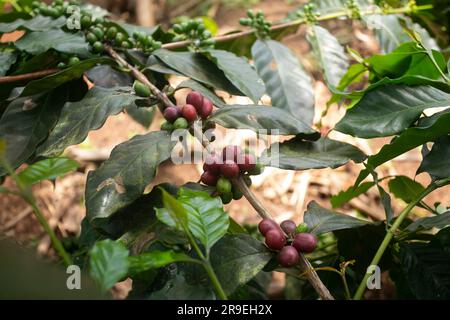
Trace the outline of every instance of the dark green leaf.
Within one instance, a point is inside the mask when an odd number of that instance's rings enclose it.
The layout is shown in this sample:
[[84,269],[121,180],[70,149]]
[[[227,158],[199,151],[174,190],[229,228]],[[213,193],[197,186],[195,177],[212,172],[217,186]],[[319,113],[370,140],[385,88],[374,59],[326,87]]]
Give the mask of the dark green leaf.
[[44,180],[49,180],[54,179],[76,169],[79,165],[76,161],[66,158],[51,158],[36,162],[29,166],[18,174],[20,180],[27,185],[31,185]]
[[177,90],[183,88],[189,88],[195,91],[199,92],[204,96],[210,99],[216,107],[221,108],[225,106],[226,106],[225,102],[213,92],[201,84],[193,80],[185,80],[177,86]]
[[167,251],[153,251],[140,254],[136,256],[131,256],[128,258],[129,264],[130,273],[133,274],[141,273],[150,269],[157,269],[174,262],[195,262],[198,260],[195,260],[183,253],[173,251],[172,249]]
[[272,100],[272,105],[278,108],[286,110],[297,118],[302,119],[306,124],[311,125],[314,115],[314,94],[311,82],[311,78],[306,74],[298,60],[291,50],[280,43],[272,40],[257,40],[252,47],[252,53],[256,68],[259,75],[263,80],[265,84],[267,92]]
[[109,239],[94,243],[95,244],[89,252],[90,258],[89,264],[90,268],[90,275],[94,280],[102,291],[106,291],[111,288],[127,274],[129,266],[128,256],[129,254],[128,250],[122,243],[113,241]]
[[4,76],[9,70],[11,66],[15,63],[17,58],[17,54],[13,52],[0,52],[0,76]]
[[337,195],[331,197],[330,201],[332,205],[333,208],[337,208],[348,202],[352,199],[357,197],[362,194],[363,194],[369,190],[369,189],[375,185],[375,182],[371,181],[373,182],[365,182],[361,184],[357,187],[355,188],[352,186],[347,189],[347,190],[339,192]]
[[450,253],[446,252],[444,248],[438,245],[430,244],[409,244],[401,243],[400,246],[401,265],[410,289],[417,299],[437,299],[442,300],[450,299]]
[[64,151],[66,147],[80,143],[86,138],[90,130],[94,130],[99,129],[110,115],[118,114],[123,108],[134,105],[134,101],[139,97],[131,93],[131,88],[127,88],[117,87],[110,89],[94,86],[81,101],[66,103],[62,110],[59,120],[47,139],[37,150],[38,154],[44,156],[49,157],[59,155]]
[[134,120],[140,124],[144,127],[148,129],[152,123],[154,116],[155,112],[155,108],[139,107],[135,106],[137,105],[131,105],[126,108],[126,110],[127,114]]
[[360,227],[364,225],[370,224],[370,222],[362,220],[346,215],[335,212],[324,208],[318,205],[315,201],[311,201],[308,205],[304,215],[304,221],[308,226],[312,233],[319,234],[337,230],[356,228]]
[[112,151],[110,158],[106,161],[96,170],[92,171],[88,174],[86,191],[86,199],[87,215],[91,221],[96,218],[106,218],[135,200],[142,194],[145,188],[151,181],[154,178],[157,167],[160,163],[168,159],[175,144],[171,139],[170,134],[163,131],[134,136],[132,139],[116,146]]
[[327,83],[335,88],[338,85],[342,77],[346,73],[348,66],[348,59],[343,48],[335,37],[326,29],[318,25],[313,25],[309,27],[308,40],[311,44],[314,52],[324,73]]
[[98,64],[107,63],[112,63],[113,61],[107,58],[95,58],[91,59],[85,60],[77,64],[72,67],[62,70],[54,74],[45,77],[41,79],[34,80],[29,82],[24,89],[21,94],[21,96],[28,96],[44,92],[55,88],[66,82],[82,77],[83,73]]
[[244,58],[237,56],[229,52],[221,50],[211,50],[213,49],[207,51],[207,53],[216,64],[224,73],[225,75],[230,81],[235,86],[255,103],[257,103],[265,91],[264,83],[259,77],[255,70],[252,67]]
[[388,221],[389,222],[392,220],[393,216],[393,211],[392,207],[391,198],[390,196],[384,189],[381,185],[377,184],[377,188],[379,192],[381,201],[382,204],[385,212],[387,222]]
[[438,228],[440,229],[450,225],[450,211],[448,211],[441,214],[434,216],[421,218],[415,221],[409,225],[406,229],[407,230],[413,232],[415,232],[419,230],[428,230],[434,228]]
[[148,298],[154,300],[214,300],[216,297],[214,292],[212,288],[204,286],[200,284],[188,284],[183,274],[177,274],[174,278],[167,281],[163,288],[157,291],[151,293]]
[[420,166],[417,171],[417,173],[428,172],[433,178],[437,179],[446,178],[450,177],[450,136],[446,135],[437,139],[434,144],[430,152],[424,157],[422,162]]
[[289,170],[297,170],[316,169],[329,167],[334,168],[341,166],[352,160],[358,163],[363,161],[366,157],[364,153],[357,148],[349,144],[325,138],[321,138],[316,141],[304,141],[300,139],[294,138],[285,142],[274,144],[261,155],[260,162],[268,166],[271,166]]
[[27,20],[22,19],[18,19],[8,23],[0,23],[0,33],[8,33],[14,31],[18,29],[25,29],[31,31],[47,31],[47,30],[60,28],[66,24],[66,17],[60,17],[56,19],[50,17],[46,17],[39,15],[36,16]]
[[336,126],[336,130],[355,136],[363,138],[369,138],[389,136],[402,132],[418,119],[423,111],[428,108],[449,106],[450,102],[450,94],[439,90],[430,86],[419,86],[411,87],[403,85],[392,85],[390,86],[383,86],[369,92],[351,109],[347,110],[346,114]]
[[[368,167],[374,169],[380,165],[412,149],[434,140],[443,135],[450,133],[450,128],[448,124],[450,120],[450,112],[441,112],[429,117],[421,119],[417,127],[408,128],[399,136],[391,141],[391,143],[383,146],[379,152],[375,155],[370,156],[367,161]],[[358,186],[361,181],[369,175],[370,171],[366,169],[361,171],[354,186]]]
[[269,261],[273,255],[261,242],[246,234],[235,234],[231,235],[227,235],[220,240],[213,248],[211,255],[211,260],[213,267],[226,294],[231,294],[240,286],[245,284],[260,272]]
[[419,195],[423,192],[425,188],[419,183],[405,176],[396,176],[395,178],[390,180],[388,184],[390,192],[396,197],[408,203],[413,201],[418,198]]
[[163,49],[158,49],[153,54],[171,68],[176,70],[186,76],[212,87],[237,95],[242,95],[241,91],[238,89],[228,80],[223,72],[216,65],[201,54],[188,52],[174,52]]
[[88,57],[92,54],[89,51],[88,44],[85,40],[84,34],[82,32],[74,33],[68,33],[58,29],[54,29],[46,31],[37,31],[28,33],[15,43],[16,47],[20,50],[36,55],[48,51],[50,48],[60,52],[78,55],[82,57]]
[[208,119],[224,127],[236,129],[248,129],[256,131],[261,130],[275,130],[267,133],[269,134],[290,135],[305,134],[317,139],[319,135],[307,124],[301,120],[294,117],[288,112],[278,108],[268,106],[250,105],[229,105],[218,110]]
[[100,65],[91,69],[86,72],[86,76],[97,86],[108,88],[119,86],[131,86],[133,83],[133,78],[128,74],[117,70],[108,65]]
[[25,73],[29,73],[35,71],[44,70],[42,69],[52,68],[56,67],[60,59],[59,54],[55,51],[49,51],[33,56],[29,59],[21,62],[10,75],[17,75]]

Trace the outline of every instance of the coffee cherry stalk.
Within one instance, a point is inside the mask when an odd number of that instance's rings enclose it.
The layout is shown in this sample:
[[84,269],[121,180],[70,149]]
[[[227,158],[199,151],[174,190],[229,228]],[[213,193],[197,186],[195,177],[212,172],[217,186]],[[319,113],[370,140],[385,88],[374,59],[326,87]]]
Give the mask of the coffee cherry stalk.
[[317,246],[317,238],[314,234],[306,232],[308,229],[307,225],[303,223],[298,226],[291,220],[284,221],[279,225],[274,221],[270,219],[263,219],[258,226],[259,231],[265,238],[265,242],[268,248],[275,251],[279,251],[277,257],[278,261],[282,267],[286,267],[289,268],[298,265],[300,261],[300,254],[313,252]]

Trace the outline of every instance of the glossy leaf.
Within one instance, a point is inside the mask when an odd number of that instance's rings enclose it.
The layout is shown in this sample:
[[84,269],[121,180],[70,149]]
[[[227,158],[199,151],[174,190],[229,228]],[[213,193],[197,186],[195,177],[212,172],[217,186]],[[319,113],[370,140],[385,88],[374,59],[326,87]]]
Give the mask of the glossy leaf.
[[417,173],[427,172],[435,179],[441,179],[450,177],[450,138],[447,134],[437,139],[434,144],[430,152],[424,157],[422,162],[420,166],[417,171]]
[[60,17],[56,19],[51,17],[47,17],[40,15],[38,15],[28,20],[22,19],[18,19],[11,22],[5,23],[0,23],[0,33],[8,33],[19,29],[23,29],[31,31],[47,31],[47,30],[60,28],[66,24],[66,17]]
[[264,84],[250,64],[244,58],[236,56],[235,54],[222,50],[211,50],[207,50],[207,54],[224,73],[225,75],[230,81],[235,86],[245,95],[249,97],[254,103],[258,103],[265,90]]
[[315,234],[319,234],[337,230],[356,228],[369,224],[371,222],[362,220],[352,217],[348,215],[338,213],[324,208],[320,206],[314,201],[311,201],[308,205],[304,215],[304,222],[308,225],[310,232]]
[[347,190],[339,192],[338,194],[331,197],[330,201],[332,205],[333,208],[337,208],[342,206],[344,204],[364,193],[374,186],[375,186],[375,182],[371,181],[373,182],[365,182],[361,184],[357,187],[355,188],[352,186],[347,189]]
[[225,75],[216,65],[201,54],[188,52],[174,52],[163,49],[158,49],[153,54],[168,66],[172,68],[186,76],[216,89],[222,90],[237,95],[242,95],[241,91],[234,86],[226,77]]
[[268,130],[276,130],[278,131],[267,132],[271,134],[288,135],[304,134],[314,138],[318,138],[318,133],[313,130],[310,126],[300,119],[294,117],[286,111],[275,107],[254,105],[229,105],[215,112],[209,119],[209,120],[217,123],[223,127],[237,129],[248,129],[256,131],[263,129]]
[[352,160],[358,163],[363,161],[366,157],[364,153],[357,148],[349,144],[325,138],[321,138],[316,141],[304,141],[300,139],[295,138],[281,143],[276,143],[263,153],[259,160],[263,164],[289,170],[296,170],[317,169],[329,167],[334,168],[341,166]]
[[233,234],[224,236],[214,247],[211,253],[211,262],[219,280],[226,294],[231,294],[240,286],[245,284],[260,272],[274,255],[261,242],[246,234]]
[[29,33],[18,40],[15,44],[18,49],[34,55],[48,51],[50,48],[60,52],[67,53],[84,57],[88,57],[92,54],[89,51],[88,44],[85,40],[84,34],[82,32],[72,33],[65,32],[59,29],[54,29],[46,31],[38,31]]
[[66,82],[76,79],[81,78],[84,72],[90,69],[98,64],[108,63],[112,63],[112,60],[105,58],[95,58],[91,59],[85,60],[77,64],[72,67],[67,68],[56,73],[45,77],[44,78],[30,81],[25,87],[20,96],[28,96],[45,92],[55,88]]
[[29,166],[18,174],[19,179],[26,185],[31,185],[44,180],[51,180],[56,178],[76,169],[79,165],[76,161],[66,158],[51,158],[36,162]]
[[48,138],[37,150],[38,154],[47,157],[55,156],[61,154],[68,146],[78,144],[85,140],[90,130],[96,130],[103,126],[108,117],[112,115],[117,114],[127,107],[131,106],[138,97],[131,92],[131,88],[123,87],[117,87],[110,89],[95,86],[90,90],[82,100],[75,102],[66,103],[62,109],[61,114],[55,127],[50,133]]
[[[367,166],[373,170],[380,165],[412,149],[434,140],[443,135],[450,133],[450,129],[448,125],[450,118],[450,112],[441,112],[430,117],[422,118],[417,127],[408,128],[399,136],[391,141],[391,143],[384,145],[378,153],[369,157],[367,161]],[[356,187],[360,182],[370,174],[370,170],[364,169],[360,173],[355,184]]]
[[86,199],[87,215],[91,221],[97,218],[106,218],[135,200],[142,194],[145,188],[151,181],[154,177],[157,168],[160,163],[168,159],[175,144],[171,139],[169,133],[162,131],[157,132],[153,132],[143,135],[138,135],[127,141],[118,145],[113,149],[109,159],[102,164],[97,170],[89,172],[87,180],[86,195]]
[[298,60],[291,50],[280,43],[272,40],[257,40],[252,47],[252,54],[257,72],[264,82],[266,90],[272,101],[272,105],[278,108],[283,109],[309,125],[311,124],[314,116],[314,94],[311,82],[311,78],[306,74]]
[[315,55],[323,71],[328,84],[334,87],[338,85],[342,77],[346,73],[349,64],[348,59],[343,48],[335,37],[326,29],[318,25],[312,25],[308,31],[308,40],[312,46]]
[[135,274],[143,272],[152,269],[157,269],[174,262],[198,262],[185,254],[180,252],[176,252],[172,250],[167,251],[153,251],[140,254],[136,256],[131,256],[128,258],[129,264],[130,273]]
[[155,112],[155,108],[143,107],[139,107],[135,105],[129,105],[126,109],[127,114],[134,120],[140,124],[144,127],[148,129],[151,125],[154,117]]
[[17,58],[17,54],[13,52],[0,52],[0,76],[4,76],[9,70],[11,66],[15,63]]
[[89,264],[90,268],[90,275],[94,280],[102,291],[106,291],[111,288],[127,274],[129,266],[128,256],[129,254],[128,249],[121,243],[107,239],[95,243],[89,254],[90,256]]
[[407,230],[411,232],[414,232],[424,230],[428,230],[433,228],[437,228],[440,229],[450,225],[450,211],[448,211],[437,215],[431,216],[418,219],[409,225],[406,229]]
[[227,105],[226,104],[226,103],[212,91],[201,84],[200,83],[193,80],[185,80],[177,86],[177,90],[183,88],[189,88],[193,90],[193,91],[197,91],[201,93],[204,96],[211,100],[216,107],[221,108]]
[[133,82],[133,78],[129,74],[119,71],[108,65],[98,65],[87,71],[86,75],[92,83],[93,83],[97,86],[108,88],[120,86],[118,87],[132,86]]
[[336,130],[344,133],[363,138],[369,138],[389,136],[400,133],[407,128],[418,119],[423,111],[428,108],[449,106],[450,102],[450,94],[442,91],[430,86],[419,86],[411,87],[404,85],[392,85],[390,86],[383,86],[369,92],[351,109],[347,110],[346,114],[339,122],[336,126]]
[[397,176],[390,180],[388,184],[390,192],[396,197],[403,200],[407,203],[411,202],[418,198],[418,196],[426,189],[421,184],[405,176]]

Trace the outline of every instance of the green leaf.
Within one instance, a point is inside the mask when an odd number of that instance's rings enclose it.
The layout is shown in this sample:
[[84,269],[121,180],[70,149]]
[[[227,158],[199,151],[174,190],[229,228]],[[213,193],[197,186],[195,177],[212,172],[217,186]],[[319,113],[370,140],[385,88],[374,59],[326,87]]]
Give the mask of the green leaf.
[[298,60],[291,50],[280,43],[272,40],[257,40],[252,47],[252,53],[255,65],[258,73],[265,83],[266,90],[272,100],[272,105],[289,112],[297,118],[302,120],[309,125],[311,124],[314,116],[314,93],[311,82],[311,78],[306,74]]
[[405,176],[396,176],[395,178],[390,180],[388,184],[390,192],[396,197],[408,203],[413,201],[418,198],[418,196],[426,189],[421,184]]
[[316,140],[320,135],[307,124],[300,119],[294,117],[288,112],[275,107],[256,105],[229,105],[218,110],[208,119],[224,127],[236,129],[248,129],[256,131],[261,130],[276,130],[278,131],[268,132],[268,134],[290,135],[305,134]]
[[131,88],[123,87],[117,87],[110,89],[94,86],[86,95],[82,100],[75,102],[69,102],[65,104],[62,110],[58,121],[56,125],[45,142],[38,148],[37,153],[42,156],[50,157],[60,155],[68,146],[78,144],[85,140],[90,130],[96,130],[103,126],[109,116],[120,113],[126,107],[131,106],[138,97],[131,93]]
[[348,68],[348,59],[343,48],[335,37],[326,29],[318,25],[312,25],[308,30],[308,40],[310,43],[324,73],[327,83],[335,88],[339,84],[342,77],[346,72]]
[[417,171],[417,173],[427,172],[435,179],[441,179],[450,177],[450,138],[447,134],[437,139],[434,144],[430,152],[424,157],[422,162],[420,166]]
[[57,29],[63,27],[66,23],[66,17],[60,17],[56,19],[49,17],[45,17],[41,15],[38,15],[28,20],[18,19],[8,23],[0,23],[0,33],[8,33],[19,29],[23,29],[31,31],[46,31],[52,29]]
[[177,86],[176,90],[184,88],[189,88],[195,91],[199,92],[204,96],[211,100],[216,107],[221,108],[225,106],[226,106],[225,102],[213,92],[209,89],[201,84],[193,80],[185,80]]
[[9,70],[12,65],[16,62],[17,58],[17,54],[13,52],[0,52],[0,76],[4,76]]
[[232,53],[222,50],[213,50],[211,49],[207,51],[207,56],[211,57],[212,61],[223,71],[225,75],[230,81],[236,87],[245,95],[249,97],[256,105],[265,91],[264,83],[246,59],[239,57]]
[[[390,144],[384,145],[379,152],[375,155],[368,157],[367,162],[367,166],[373,170],[380,165],[412,149],[434,140],[443,135],[450,133],[450,129],[448,125],[450,118],[450,112],[441,112],[429,117],[420,119],[418,126],[407,129],[399,136],[392,140]],[[354,186],[358,186],[360,182],[370,174],[370,170],[366,169],[361,171]]]
[[133,82],[133,78],[127,73],[122,72],[115,69],[109,65],[98,65],[87,71],[86,75],[92,83],[93,83],[97,86],[108,88],[120,86],[121,87],[128,86],[132,86]]
[[211,253],[211,261],[215,272],[227,296],[232,293],[240,286],[245,284],[258,274],[265,266],[274,255],[261,242],[246,234],[234,234],[223,237],[214,247]]
[[[185,188],[180,188],[177,201],[182,207],[186,215],[188,228],[191,234],[202,243],[208,253],[211,247],[225,235],[229,226],[229,216],[224,212],[222,203],[219,197],[211,197],[208,193],[201,191],[196,191]],[[176,220],[168,207],[164,209],[157,209],[157,215],[158,219],[170,226],[177,227]],[[182,224],[178,224],[178,229],[182,230]]]
[[200,53],[184,52],[174,52],[163,49],[158,49],[153,54],[168,66],[184,75],[202,83],[217,89],[225,91],[235,95],[243,95],[241,91],[237,88],[228,80],[223,72],[212,62]]
[[338,90],[344,90],[349,86],[354,83],[361,81],[363,77],[367,70],[367,67],[362,64],[358,63],[355,63],[350,66],[347,71],[341,78],[341,79],[337,87]]
[[18,174],[19,179],[26,185],[31,185],[44,180],[51,180],[56,178],[76,169],[79,165],[76,161],[66,158],[51,158],[36,162],[29,166]]
[[155,175],[158,165],[169,158],[172,150],[176,142],[172,141],[169,133],[162,131],[148,133],[144,135],[138,135],[127,141],[118,145],[113,149],[109,159],[102,164],[97,170],[89,172],[87,180],[86,195],[86,201],[87,215],[91,221],[97,218],[106,218],[135,200],[142,194],[146,186],[151,182]]
[[344,133],[363,138],[384,137],[400,133],[407,128],[418,119],[423,111],[428,108],[449,106],[450,102],[450,94],[442,91],[430,86],[419,86],[411,87],[404,85],[392,85],[390,86],[383,86],[369,92],[351,109],[347,111],[345,116],[340,120],[335,129]]
[[176,275],[174,278],[167,281],[162,289],[152,292],[148,297],[148,299],[155,300],[212,300],[216,299],[215,293],[212,288],[206,287],[199,283],[191,284],[188,283],[184,275],[181,273]]
[[80,78],[84,73],[86,71],[98,64],[109,63],[113,63],[112,59],[104,58],[95,58],[91,59],[85,60],[77,64],[72,67],[67,68],[56,73],[45,77],[44,78],[31,81],[27,84],[21,94],[21,96],[28,96],[48,91],[57,87],[64,83],[68,82],[72,80]]
[[[400,243],[400,257],[402,268],[411,291],[417,299],[434,299],[445,300],[450,299],[450,267],[450,253],[441,246],[434,244],[410,244]],[[446,231],[444,228],[441,232]]]
[[361,220],[353,217],[335,212],[324,208],[318,205],[315,201],[311,201],[308,205],[304,215],[304,221],[308,226],[311,232],[315,234],[319,234],[337,230],[356,228],[372,223],[368,221]]
[[260,162],[266,165],[289,170],[296,170],[317,169],[329,167],[334,168],[341,166],[352,160],[358,163],[363,161],[366,157],[364,153],[357,148],[349,144],[325,138],[321,138],[316,141],[304,141],[298,138],[294,138],[285,142],[274,144],[261,155]]
[[[386,53],[392,52],[396,48],[402,43],[411,41],[411,39],[400,24],[399,19],[400,15],[366,15],[364,18],[368,25],[374,28],[374,33],[380,44],[381,52]],[[434,40],[430,36],[427,31],[417,24],[412,24],[410,20],[407,18],[408,25],[421,35],[425,44],[429,48],[438,50],[439,48]],[[405,19],[407,17],[401,16]]]
[[407,230],[411,232],[413,232],[435,228],[441,229],[449,225],[450,225],[450,211],[448,211],[441,214],[434,216],[421,218],[415,221],[409,225],[406,229]]
[[83,57],[88,57],[92,54],[89,51],[88,44],[85,40],[84,34],[82,32],[72,33],[68,33],[58,29],[54,29],[46,31],[40,31],[30,32],[18,40],[15,44],[18,49],[34,55],[48,51],[50,49],[54,49],[57,51]]
[[108,240],[97,241],[89,253],[90,257],[89,265],[90,267],[90,275],[94,280],[102,291],[106,291],[111,288],[127,274],[129,266],[128,256],[129,254],[128,249],[121,243],[106,239]]
[[39,143],[47,137],[48,133],[57,121],[59,112],[67,98],[67,92],[63,89],[45,95],[34,96],[25,98],[18,98],[11,102],[0,120],[0,137],[6,141],[6,160],[15,168],[25,162],[33,153]]
[[339,192],[337,195],[331,197],[330,201],[332,205],[333,208],[337,208],[348,202],[352,199],[357,197],[362,194],[366,192],[375,185],[375,182],[371,181],[372,182],[365,182],[361,184],[357,187],[355,188],[352,186],[347,189],[347,190]]
[[140,124],[144,127],[148,129],[152,123],[154,116],[155,112],[155,108],[143,107],[139,107],[135,105],[131,105],[126,108],[126,110],[127,114],[134,120]]
[[129,264],[130,274],[136,274],[152,269],[157,269],[172,263],[177,262],[197,262],[197,260],[193,259],[184,253],[176,252],[172,250],[166,251],[153,251],[140,254],[136,256],[131,256],[128,258]]

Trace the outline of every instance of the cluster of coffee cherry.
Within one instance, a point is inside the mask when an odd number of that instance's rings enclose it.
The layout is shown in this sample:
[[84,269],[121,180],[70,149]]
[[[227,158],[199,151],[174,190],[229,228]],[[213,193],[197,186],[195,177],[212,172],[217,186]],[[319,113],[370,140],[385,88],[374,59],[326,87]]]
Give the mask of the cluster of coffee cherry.
[[300,253],[311,253],[317,248],[317,237],[313,234],[308,232],[308,227],[303,223],[298,226],[291,220],[284,221],[279,225],[274,221],[270,219],[263,219],[258,226],[259,231],[265,238],[265,242],[268,247],[273,250],[279,251],[277,258],[281,266],[286,267],[292,267],[298,264],[300,260]]
[[226,204],[233,200],[237,200],[242,197],[242,193],[237,187],[233,185],[232,180],[237,178],[237,177],[242,174],[247,185],[251,185],[250,175],[256,175],[261,173],[263,169],[263,165],[257,162],[256,156],[247,150],[243,150],[238,146],[230,146],[225,147],[221,152],[209,154],[205,159],[203,167],[204,171],[201,176],[201,182],[209,186],[215,186],[217,194],[221,197],[223,203]]
[[193,123],[196,119],[200,118],[204,120],[209,116],[210,116],[213,110],[213,103],[208,98],[204,97],[201,93],[193,91],[188,94],[186,100],[186,104],[181,107],[168,107],[163,111],[163,115],[166,120],[161,126],[161,130],[187,129],[191,123]]
[[215,42],[212,37],[212,33],[207,29],[202,19],[193,19],[184,21],[178,24],[174,24],[172,30],[176,35],[171,41],[176,41],[191,40],[191,44],[189,46],[194,49],[206,49],[214,46]]

